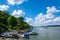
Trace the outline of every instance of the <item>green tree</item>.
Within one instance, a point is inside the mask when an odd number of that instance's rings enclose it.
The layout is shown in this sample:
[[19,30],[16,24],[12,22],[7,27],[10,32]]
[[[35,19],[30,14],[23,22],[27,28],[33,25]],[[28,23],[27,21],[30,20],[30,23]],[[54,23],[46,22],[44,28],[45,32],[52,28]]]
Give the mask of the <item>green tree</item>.
[[26,22],[25,22],[23,17],[19,17],[18,20],[20,26],[19,27],[20,29],[24,29],[32,27]]
[[[0,32],[10,31],[9,30],[9,29],[13,29],[17,30],[21,29],[30,28],[31,26],[27,23],[25,22],[23,17],[21,17],[15,18],[15,17],[10,15],[8,12],[4,11],[0,11]],[[17,26],[18,23],[20,26]]]
[[14,16],[10,16],[7,20],[9,24],[9,27],[10,25],[13,30],[15,26],[17,26],[18,23],[16,18]]
[[23,22],[24,18],[22,17],[18,17],[18,21],[21,25]]
[[8,24],[7,19],[10,15],[8,12],[4,11],[0,11],[0,23],[2,23],[6,25]]
[[31,27],[28,23],[24,22],[22,26],[22,29],[30,28]]
[[0,17],[3,17],[8,18],[10,16],[9,12],[5,11],[0,11]]
[[10,31],[9,30],[9,26],[7,26],[4,24],[0,23],[0,32]]
[[24,22],[23,20],[25,19],[22,17],[18,17],[18,24],[20,25],[19,28],[21,29]]
[[10,15],[9,16],[8,12],[4,11],[0,11],[0,32],[8,31],[8,27],[9,29],[7,19]]

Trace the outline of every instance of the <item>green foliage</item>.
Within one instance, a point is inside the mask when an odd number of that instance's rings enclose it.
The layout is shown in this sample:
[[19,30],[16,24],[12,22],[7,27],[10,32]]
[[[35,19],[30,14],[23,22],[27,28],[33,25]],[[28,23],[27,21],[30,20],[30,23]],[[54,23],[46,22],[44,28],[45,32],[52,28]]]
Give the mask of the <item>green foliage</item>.
[[28,28],[30,28],[30,25],[28,23],[24,22],[23,27],[23,29]]
[[4,32],[9,30],[9,27],[4,24],[0,23],[0,32]]
[[7,20],[8,22],[12,29],[13,28],[18,24],[18,23],[16,18],[12,16],[10,16],[10,18],[9,16]]
[[5,11],[0,11],[0,18],[5,18],[3,17],[7,18],[11,15],[7,12]]
[[24,18],[22,17],[18,17],[18,22],[21,26],[22,25],[24,21],[23,22]]
[[18,20],[23,21],[25,19],[22,17],[18,17]]
[[[17,30],[23,29],[30,28],[32,27],[27,23],[25,22],[23,17],[21,17],[15,18],[15,17],[10,15],[8,12],[4,11],[0,11],[0,32],[10,31],[8,30],[12,29]],[[17,25],[18,23],[19,25],[20,26]]]
[[16,30],[20,30],[18,26],[16,26],[12,29]]
[[31,27],[28,23],[24,22],[24,18],[23,17],[19,17],[18,20],[19,24],[20,24],[19,28],[22,29],[30,28]]
[[0,11],[0,32],[8,31],[8,27],[9,29],[7,19],[10,15],[9,16],[8,12],[2,11]]

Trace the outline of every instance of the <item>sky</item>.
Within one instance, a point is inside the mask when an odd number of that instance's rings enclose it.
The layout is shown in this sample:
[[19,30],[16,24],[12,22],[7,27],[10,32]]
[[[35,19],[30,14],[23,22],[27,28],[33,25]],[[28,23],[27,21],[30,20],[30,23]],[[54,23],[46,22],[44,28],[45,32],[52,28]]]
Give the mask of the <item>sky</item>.
[[17,18],[21,16],[24,17],[24,21],[33,26],[37,26],[50,25],[60,25],[60,0],[0,0],[0,10],[4,11],[8,11],[11,15]]

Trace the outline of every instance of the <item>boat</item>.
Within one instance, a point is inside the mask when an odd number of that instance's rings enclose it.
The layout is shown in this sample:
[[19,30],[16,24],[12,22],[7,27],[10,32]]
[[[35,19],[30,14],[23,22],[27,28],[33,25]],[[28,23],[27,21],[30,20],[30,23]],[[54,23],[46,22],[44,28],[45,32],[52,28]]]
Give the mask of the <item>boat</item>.
[[27,34],[32,35],[38,35],[38,33],[34,32],[30,32]]

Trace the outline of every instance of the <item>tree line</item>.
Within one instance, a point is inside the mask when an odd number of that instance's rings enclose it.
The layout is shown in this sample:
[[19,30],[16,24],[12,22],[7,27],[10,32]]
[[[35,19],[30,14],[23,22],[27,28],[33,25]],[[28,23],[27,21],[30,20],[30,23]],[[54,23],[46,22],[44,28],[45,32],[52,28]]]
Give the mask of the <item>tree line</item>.
[[16,30],[23,30],[27,28],[31,28],[33,26],[30,25],[26,22],[25,22],[23,17],[19,17],[17,18],[9,14],[9,12],[4,11],[0,11],[0,32],[5,32],[11,30],[11,29]]

